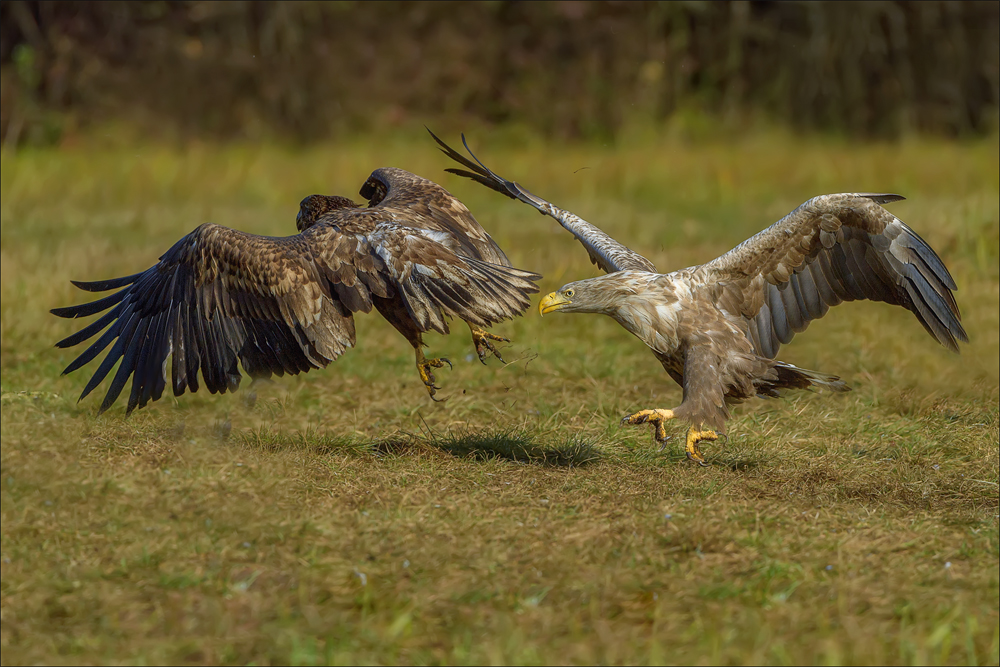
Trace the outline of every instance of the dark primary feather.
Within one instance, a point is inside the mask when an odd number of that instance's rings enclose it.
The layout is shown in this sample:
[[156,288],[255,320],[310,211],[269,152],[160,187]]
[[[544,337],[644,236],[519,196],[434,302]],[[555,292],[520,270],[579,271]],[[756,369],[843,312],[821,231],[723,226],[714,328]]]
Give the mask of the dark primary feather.
[[99,386],[119,362],[99,411],[109,409],[132,377],[127,413],[161,397],[169,373],[174,396],[199,389],[198,374],[211,393],[236,390],[240,382],[239,364],[253,378],[296,373],[326,366],[355,343],[354,312],[370,312],[375,299],[398,300],[412,317],[417,331],[447,331],[447,317],[457,317],[483,327],[520,315],[529,304],[528,295],[537,291],[538,275],[510,267],[505,257],[462,204],[437,185],[398,169],[380,169],[370,177],[386,186],[373,208],[358,208],[348,199],[314,195],[303,200],[297,223],[302,233],[288,237],[264,237],[205,223],[176,243],[157,264],[144,272],[121,278],[73,284],[89,292],[120,290],[89,303],[51,310],[57,317],[74,318],[103,313],[98,319],[56,344],[64,349],[98,337],[63,372],[73,372],[108,351],[81,394],[81,400]]
[[463,133],[462,138],[463,144],[475,162],[469,160],[454,150],[428,129],[428,131],[446,155],[469,169],[470,171],[450,168],[445,171],[472,179],[507,196],[530,205],[541,213],[552,217],[577,238],[587,250],[592,262],[603,270],[609,273],[623,270],[656,271],[655,266],[647,259],[618,242],[598,228],[575,215],[529,192],[517,183],[500,177],[483,165],[469,148]]
[[301,236],[275,239],[247,234],[214,225],[202,225],[164,254],[157,265],[130,278],[88,284],[107,288],[124,287],[119,291],[98,301],[51,311],[61,317],[85,316],[112,308],[96,321],[56,344],[59,348],[76,345],[109,328],[65,369],[64,374],[78,369],[112,346],[80,396],[84,398],[104,380],[118,361],[122,361],[101,405],[102,412],[112,405],[131,375],[134,381],[126,410],[130,411],[160,397],[164,388],[167,358],[172,356],[172,385],[175,395],[198,389],[198,370],[211,393],[233,390],[239,385],[238,359],[253,376],[299,372],[326,365],[355,341],[350,312],[330,296],[329,287],[319,282],[319,271],[308,252],[310,242]]

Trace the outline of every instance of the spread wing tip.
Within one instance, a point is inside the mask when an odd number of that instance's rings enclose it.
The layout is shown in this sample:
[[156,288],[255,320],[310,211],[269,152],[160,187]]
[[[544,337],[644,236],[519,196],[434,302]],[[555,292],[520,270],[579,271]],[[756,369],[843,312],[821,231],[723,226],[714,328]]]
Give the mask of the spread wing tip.
[[880,205],[905,200],[906,198],[901,195],[889,193],[857,193],[857,196],[869,199]]
[[[120,302],[127,294],[129,290],[124,290],[115,294],[90,302],[73,306],[54,308],[49,310],[51,314],[64,318],[76,318],[91,315],[106,309]],[[70,280],[73,285],[85,291],[92,292],[101,292],[128,286],[134,283],[145,273],[141,272],[125,277],[92,282]]]
[[450,168],[444,171],[469,178],[513,199],[519,199],[534,206],[533,202],[525,200],[523,189],[516,184],[495,174],[478,159],[469,147],[464,133],[460,134],[464,146],[474,162],[459,153],[444,142],[425,126],[444,154],[468,169],[469,171]]
[[62,307],[50,309],[50,313],[59,317],[66,318],[74,318],[76,317],[75,313],[77,312],[76,307]]
[[133,283],[144,273],[142,272],[123,277],[98,281],[83,281],[71,280],[70,282],[75,286],[83,290],[91,292],[99,292],[119,288]]

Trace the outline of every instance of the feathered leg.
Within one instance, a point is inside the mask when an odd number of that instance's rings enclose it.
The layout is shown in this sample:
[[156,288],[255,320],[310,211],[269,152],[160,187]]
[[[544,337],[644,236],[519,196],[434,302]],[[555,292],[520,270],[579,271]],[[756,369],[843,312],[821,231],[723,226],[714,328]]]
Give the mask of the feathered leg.
[[378,312],[404,336],[414,349],[417,370],[423,384],[432,400],[441,401],[435,397],[436,391],[440,388],[435,385],[436,380],[432,368],[442,368],[447,364],[451,369],[452,363],[447,358],[438,358],[426,359],[423,350],[424,344],[422,340],[422,335],[407,312],[403,303],[395,299],[387,299],[375,297],[373,303]]
[[508,338],[498,336],[481,329],[469,322],[466,322],[469,327],[472,336],[472,340],[477,352],[480,361],[485,365],[488,352],[494,356],[502,363],[506,363],[499,352],[491,341],[504,342],[511,342]]

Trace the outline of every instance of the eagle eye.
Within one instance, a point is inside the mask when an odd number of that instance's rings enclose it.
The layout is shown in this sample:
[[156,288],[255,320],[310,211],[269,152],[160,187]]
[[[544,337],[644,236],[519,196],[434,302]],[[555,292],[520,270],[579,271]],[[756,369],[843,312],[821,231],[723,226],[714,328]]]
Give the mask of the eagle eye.
[[573,297],[575,293],[573,289],[571,288],[567,289],[564,293],[566,297],[571,298]]

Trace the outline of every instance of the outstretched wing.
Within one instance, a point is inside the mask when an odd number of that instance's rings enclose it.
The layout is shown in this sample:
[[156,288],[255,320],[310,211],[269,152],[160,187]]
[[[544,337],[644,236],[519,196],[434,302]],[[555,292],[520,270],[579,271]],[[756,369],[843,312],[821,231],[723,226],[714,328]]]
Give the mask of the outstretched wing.
[[554,218],[580,241],[587,250],[592,262],[607,273],[625,270],[656,272],[655,266],[647,259],[616,241],[600,229],[569,212],[559,208],[529,192],[517,183],[505,179],[495,174],[479,161],[469,148],[463,133],[462,138],[463,144],[475,162],[469,160],[457,152],[428,130],[445,154],[469,170],[449,168],[445,171],[472,179],[513,199],[517,199]]
[[111,310],[84,328],[56,344],[63,349],[83,342],[108,329],[64,370],[64,374],[78,369],[113,345],[81,394],[81,400],[100,384],[118,361],[122,360],[99,410],[103,412],[114,403],[130,376],[134,374],[127,412],[161,397],[167,381],[167,361],[170,356],[173,395],[198,390],[198,369],[210,393],[237,389],[240,381],[237,359],[252,378],[295,373],[326,366],[356,342],[352,311],[372,309],[371,294],[387,296],[389,288],[381,274],[384,267],[377,256],[357,254],[353,239],[332,238],[319,259],[313,253],[316,236],[334,237],[329,227],[311,229],[300,235],[283,238],[258,236],[207,223],[180,240],[152,268],[132,276],[96,282],[74,282],[79,288],[93,292],[124,288],[97,301],[50,311],[59,317],[76,318]]
[[746,318],[757,353],[773,359],[781,344],[789,343],[795,333],[803,331],[810,321],[823,316],[830,307],[845,301],[866,299],[904,306],[914,313],[926,330],[948,349],[958,351],[957,341],[968,342],[953,293],[957,286],[940,258],[916,233],[880,205],[904,199],[896,194],[830,194],[810,199],[780,221],[716,259],[693,270],[697,280],[717,286],[717,304],[732,315]]

